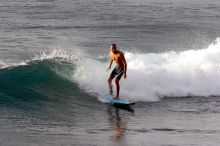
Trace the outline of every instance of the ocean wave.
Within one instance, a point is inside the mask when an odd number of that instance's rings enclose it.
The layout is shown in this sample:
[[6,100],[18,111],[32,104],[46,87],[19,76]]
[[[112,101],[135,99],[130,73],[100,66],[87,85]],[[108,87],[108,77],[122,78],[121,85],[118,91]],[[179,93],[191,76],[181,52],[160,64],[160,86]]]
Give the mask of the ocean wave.
[[[125,56],[128,66],[127,77],[126,81],[122,78],[120,82],[121,86],[120,97],[135,101],[157,101],[164,97],[177,97],[200,96],[208,97],[211,96],[220,96],[220,40],[219,38],[206,49],[196,50],[191,50],[180,52],[168,52],[155,54],[153,53],[137,53],[125,52]],[[14,97],[27,98],[24,100],[29,100],[29,97],[35,98],[40,97],[50,97],[51,93],[55,92],[60,96],[65,96],[65,94],[75,94],[71,90],[80,91],[79,97],[85,94],[98,97],[99,101],[106,102],[105,97],[109,94],[107,82],[110,72],[106,72],[109,62],[107,61],[108,57],[104,56],[96,58],[64,51],[55,50],[55,51],[48,53],[44,53],[34,58],[33,60],[21,63],[5,68],[0,69],[0,91],[1,95],[6,95]],[[114,81],[113,83],[114,89],[115,89]]]
[[47,106],[52,106],[71,101],[70,103],[78,103],[73,101],[78,101],[78,97],[80,97],[80,101],[85,98],[89,98],[88,94],[84,93],[78,86],[78,85],[70,81],[64,77],[57,74],[54,70],[61,70],[67,72],[67,68],[73,70],[74,66],[62,59],[55,58],[51,59],[38,60],[30,61],[23,65],[12,66],[5,68],[0,69],[0,104],[9,106],[27,109],[31,109],[36,108],[36,110],[40,110],[44,107],[45,108],[51,108]]

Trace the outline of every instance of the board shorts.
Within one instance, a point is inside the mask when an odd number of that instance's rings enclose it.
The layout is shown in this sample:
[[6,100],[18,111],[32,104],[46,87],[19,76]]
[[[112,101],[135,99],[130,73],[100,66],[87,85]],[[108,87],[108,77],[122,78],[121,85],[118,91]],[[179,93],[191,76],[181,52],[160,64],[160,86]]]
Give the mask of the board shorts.
[[110,76],[112,79],[115,77],[119,80],[120,80],[124,72],[124,68],[116,66],[112,72]]

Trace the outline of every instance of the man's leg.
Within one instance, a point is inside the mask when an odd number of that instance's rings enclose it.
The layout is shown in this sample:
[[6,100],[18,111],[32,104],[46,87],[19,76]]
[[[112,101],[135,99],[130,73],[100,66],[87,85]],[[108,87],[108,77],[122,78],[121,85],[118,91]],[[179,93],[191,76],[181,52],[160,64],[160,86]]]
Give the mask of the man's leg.
[[119,100],[119,96],[120,88],[119,79],[117,77],[115,80],[116,85],[116,89],[117,93],[115,97],[114,98],[115,100]]
[[113,95],[112,83],[112,79],[113,78],[109,77],[108,82],[109,87],[110,95]]

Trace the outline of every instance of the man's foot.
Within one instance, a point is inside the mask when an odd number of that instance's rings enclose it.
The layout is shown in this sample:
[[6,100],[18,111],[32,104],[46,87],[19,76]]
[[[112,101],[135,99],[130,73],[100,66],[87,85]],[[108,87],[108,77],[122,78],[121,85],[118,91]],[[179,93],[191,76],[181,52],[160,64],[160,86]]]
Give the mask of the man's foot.
[[120,97],[116,96],[112,99],[117,100],[119,100],[119,98]]

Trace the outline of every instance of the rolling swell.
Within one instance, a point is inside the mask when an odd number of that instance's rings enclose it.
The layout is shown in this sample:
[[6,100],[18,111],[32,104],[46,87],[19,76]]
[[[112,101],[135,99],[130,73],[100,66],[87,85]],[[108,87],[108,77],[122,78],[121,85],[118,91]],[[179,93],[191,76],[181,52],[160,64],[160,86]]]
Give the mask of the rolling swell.
[[72,82],[56,73],[54,70],[58,70],[73,69],[74,65],[67,62],[56,59],[47,59],[45,60],[28,62],[26,65],[22,65],[6,68],[0,70],[0,102],[1,106],[11,107],[16,108],[27,110],[39,110],[52,111],[58,108],[59,109],[69,106],[73,108],[77,108],[78,106],[87,105],[87,101],[94,101],[94,99],[89,97],[90,96],[80,89],[76,83]]

